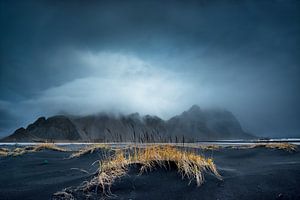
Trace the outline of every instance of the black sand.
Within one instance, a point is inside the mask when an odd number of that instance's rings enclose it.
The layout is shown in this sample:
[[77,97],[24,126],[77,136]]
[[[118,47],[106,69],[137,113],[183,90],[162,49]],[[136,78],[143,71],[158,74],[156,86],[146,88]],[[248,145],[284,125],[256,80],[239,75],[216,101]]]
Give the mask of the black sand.
[[[140,176],[135,168],[131,169],[129,175],[116,182],[112,189],[117,199],[210,199],[279,199],[300,199],[300,152],[291,153],[280,150],[258,148],[256,149],[245,149],[241,150],[231,149],[224,149],[216,151],[208,151],[204,153],[207,156],[212,156],[224,180],[221,181],[210,175],[206,175],[206,180],[202,186],[196,187],[195,181],[188,185],[189,181],[185,179],[182,180],[180,175],[174,170],[158,169],[144,174]],[[83,169],[92,173],[96,170],[96,166],[90,166],[96,160],[101,159],[101,154],[96,153],[73,159],[66,159],[70,153],[48,151],[27,154],[17,157],[5,157],[0,158],[0,200],[21,199],[30,199],[34,200],[51,199],[52,194],[67,187],[80,185],[85,180],[91,180],[91,175],[73,168]],[[82,194],[75,194],[75,197],[82,199]],[[97,196],[91,196],[92,199]]]

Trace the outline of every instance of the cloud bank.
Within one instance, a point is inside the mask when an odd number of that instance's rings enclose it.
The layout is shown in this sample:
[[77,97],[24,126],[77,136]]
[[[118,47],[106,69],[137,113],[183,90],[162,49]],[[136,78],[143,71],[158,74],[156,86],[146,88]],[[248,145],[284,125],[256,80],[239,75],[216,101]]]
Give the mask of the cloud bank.
[[7,135],[20,126],[25,126],[41,115],[48,116],[61,113],[78,114],[91,114],[104,111],[119,113],[138,112],[142,114],[154,114],[166,118],[189,108],[194,103],[204,108],[215,107],[226,108],[235,114],[246,131],[262,136],[280,137],[291,136],[300,136],[300,95],[299,91],[300,79],[300,21],[300,2],[296,0],[282,1],[254,1],[193,0],[186,2],[176,0],[163,2],[154,0],[150,1],[133,0],[125,1],[92,1],[87,3],[75,0],[71,2],[61,1],[24,1],[13,0],[1,2],[0,35],[0,135]]
[[167,118],[181,111],[182,107],[190,105],[192,102],[187,102],[185,97],[190,94],[192,86],[187,82],[180,80],[180,73],[176,73],[171,71],[158,68],[133,55],[127,54],[107,52],[96,52],[98,53],[76,51],[72,53],[73,61],[86,70],[84,77],[74,79],[63,84],[49,88],[37,94],[32,99],[27,99],[16,104],[14,104],[15,108],[10,108],[10,110],[15,110],[15,113],[22,113],[33,116],[46,115],[50,116],[59,113],[66,113],[76,115],[82,115],[95,114],[101,111],[119,113],[132,113],[138,111],[142,114],[152,114]]

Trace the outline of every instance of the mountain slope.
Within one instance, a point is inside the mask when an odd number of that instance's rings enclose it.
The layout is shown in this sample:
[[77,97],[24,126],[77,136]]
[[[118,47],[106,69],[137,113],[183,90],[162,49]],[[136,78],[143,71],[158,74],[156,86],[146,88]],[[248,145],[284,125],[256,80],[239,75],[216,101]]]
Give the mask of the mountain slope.
[[22,142],[45,141],[58,141],[63,140],[72,141],[72,140],[76,141],[82,139],[77,130],[77,129],[68,117],[62,116],[55,116],[47,119],[43,117],[38,118],[35,122],[29,125],[26,129],[22,128],[18,129],[11,135],[7,137],[2,139],[1,141],[6,142]]
[[122,142],[126,141],[147,142],[179,142],[183,140],[188,141],[223,139],[245,139],[254,137],[244,132],[238,121],[231,112],[224,110],[203,110],[198,106],[194,105],[188,110],[179,115],[173,117],[168,120],[164,120],[156,116],[141,116],[137,113],[126,115],[113,115],[104,113],[100,114],[81,117],[77,116],[56,116],[48,118],[42,117],[31,124],[25,129],[21,128],[17,130],[11,135],[1,140],[7,142],[26,142],[42,140],[46,141],[79,141],[102,142]]
[[[132,114],[128,115],[122,115],[118,116],[102,113],[102,114],[83,117],[72,117],[71,119],[78,129],[81,134],[83,139],[87,141],[113,141],[117,142],[126,141],[136,141],[145,142],[145,140],[149,141],[152,139],[148,137],[152,136],[151,135],[157,139],[161,135],[166,133],[165,124],[163,120],[155,116],[146,115],[142,117],[137,113]],[[154,138],[152,140],[154,143]]]
[[251,135],[244,132],[241,126],[238,121],[230,111],[217,109],[205,110],[201,110],[199,106],[193,105],[189,110],[184,112],[180,115],[174,117],[168,120],[166,123],[169,134],[176,135],[184,135],[191,139],[201,140],[226,139],[242,139],[251,138]]

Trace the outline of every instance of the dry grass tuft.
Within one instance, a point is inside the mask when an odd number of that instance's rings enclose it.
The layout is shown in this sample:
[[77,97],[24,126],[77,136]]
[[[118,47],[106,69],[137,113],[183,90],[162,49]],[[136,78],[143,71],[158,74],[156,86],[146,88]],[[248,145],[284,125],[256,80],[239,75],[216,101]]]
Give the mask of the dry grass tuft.
[[29,146],[21,148],[16,148],[11,152],[9,152],[9,155],[15,156],[19,156],[24,154],[27,153],[37,152],[43,150],[50,150],[63,152],[68,151],[65,149],[57,146],[57,145],[50,143],[44,143],[33,146]]
[[230,148],[239,149],[244,149],[261,148],[268,148],[273,149],[284,150],[289,152],[293,152],[297,151],[298,148],[297,145],[289,143],[256,143],[258,144],[244,145],[237,146],[233,146]]
[[200,145],[199,148],[203,150],[218,150],[222,148],[221,146],[217,145]]
[[9,152],[9,149],[5,148],[0,148],[0,156],[4,156],[2,157],[8,156]]
[[103,149],[107,149],[108,147],[108,145],[104,144],[91,144],[93,145],[88,145],[76,152],[72,154],[71,155],[69,158],[73,158],[82,156],[88,154],[90,154],[96,151],[96,150]]
[[112,195],[110,189],[115,180],[127,174],[130,165],[136,165],[140,166],[140,173],[142,173],[149,170],[150,171],[157,166],[167,168],[171,164],[175,164],[178,171],[182,176],[182,178],[186,177],[190,180],[189,184],[192,180],[196,180],[197,186],[200,186],[204,181],[204,172],[209,172],[215,175],[218,179],[222,179],[215,166],[212,159],[208,158],[208,159],[194,153],[185,151],[172,146],[149,146],[151,147],[139,148],[135,148],[133,152],[121,150],[116,151],[115,155],[108,159],[103,161],[99,161],[99,170],[97,176],[83,186],[83,191],[91,191],[91,189],[99,187],[103,190],[103,194],[108,195]]
[[59,147],[56,145],[52,143],[42,143],[44,144],[40,144],[36,146],[35,145],[33,150],[36,151],[44,150],[46,149],[55,151],[66,152],[67,150],[63,148]]
[[262,147],[274,149],[284,150],[290,152],[298,151],[297,150],[297,145],[292,144],[288,143],[264,143],[262,144],[256,144],[252,145],[252,148]]

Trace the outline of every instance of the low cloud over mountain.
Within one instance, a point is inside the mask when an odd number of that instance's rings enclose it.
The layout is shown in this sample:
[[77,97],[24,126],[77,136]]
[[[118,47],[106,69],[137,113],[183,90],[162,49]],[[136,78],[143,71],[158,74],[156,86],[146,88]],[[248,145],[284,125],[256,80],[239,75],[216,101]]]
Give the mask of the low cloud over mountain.
[[126,115],[100,114],[81,117],[77,116],[55,116],[48,118],[41,117],[27,127],[18,129],[11,135],[2,139],[2,141],[11,142],[51,141],[69,141],[112,142],[126,142],[130,141],[143,142],[175,142],[220,139],[244,139],[254,137],[244,131],[238,121],[232,113],[226,110],[215,109],[203,110],[198,106],[194,105],[188,110],[179,115],[173,117],[168,120],[164,120],[156,116],[145,115],[141,116],[137,113]]

